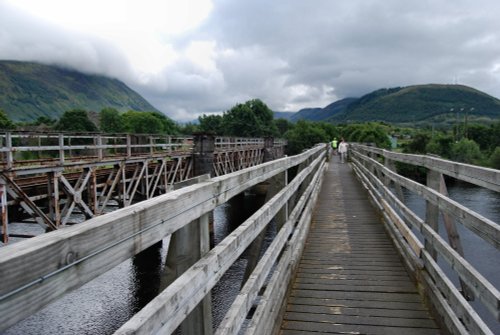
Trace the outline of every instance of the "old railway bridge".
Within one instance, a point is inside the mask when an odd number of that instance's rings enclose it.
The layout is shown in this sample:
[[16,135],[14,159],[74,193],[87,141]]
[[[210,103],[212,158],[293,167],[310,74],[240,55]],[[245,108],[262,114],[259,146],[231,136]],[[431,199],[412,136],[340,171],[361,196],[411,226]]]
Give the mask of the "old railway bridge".
[[[323,143],[295,156],[281,158],[283,143],[269,140],[200,138],[184,139],[124,136],[120,138],[56,135],[22,141],[24,134],[3,134],[1,187],[2,232],[5,243],[16,220],[8,221],[8,209],[24,212],[49,233],[0,247],[0,331],[8,328],[53,301],[166,238],[170,238],[167,260],[169,282],[157,297],[116,330],[114,334],[167,334],[178,332],[185,334],[295,334],[318,333],[380,334],[494,334],[499,318],[500,292],[464,253],[456,225],[464,226],[481,242],[499,251],[499,225],[448,197],[444,176],[450,176],[496,192],[500,191],[500,172],[428,156],[402,154],[351,143],[348,164],[340,164]],[[214,209],[248,188],[268,182],[267,202],[220,243],[211,248],[209,242],[209,216]],[[226,271],[247,249],[249,254],[245,279],[221,323],[212,326],[211,290]],[[400,164],[416,165],[426,170],[427,183],[419,183],[398,174]],[[422,198],[426,205],[425,214],[420,217],[406,206],[403,189]],[[272,221],[276,223],[277,231],[270,245],[260,253],[263,233]],[[80,214],[89,220],[72,226],[73,216]],[[470,302],[484,306],[487,315],[479,313]],[[105,214],[103,209],[111,204],[121,208]],[[438,233],[440,215],[447,229]],[[23,152],[32,152],[30,160],[20,158]]]

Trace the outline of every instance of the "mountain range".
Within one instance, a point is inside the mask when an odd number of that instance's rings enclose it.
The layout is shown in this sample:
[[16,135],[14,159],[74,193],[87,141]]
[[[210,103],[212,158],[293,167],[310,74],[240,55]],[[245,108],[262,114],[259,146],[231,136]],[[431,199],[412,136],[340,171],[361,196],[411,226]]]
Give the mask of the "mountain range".
[[141,96],[119,80],[102,76],[85,74],[77,71],[59,67],[29,62],[9,61],[0,61],[0,109],[4,110],[9,118],[14,121],[32,121],[41,116],[57,119],[66,111],[76,109],[98,112],[107,107],[111,107],[121,111],[133,110],[138,111],[158,111]]
[[[295,112],[275,112],[275,118],[282,118],[295,122],[299,120],[320,121],[339,123],[378,121],[401,124],[410,124],[414,126],[435,125],[451,125],[466,118],[472,122],[489,123],[500,120],[500,100],[476,89],[462,85],[428,84],[380,89],[359,97],[349,97],[334,102],[323,108],[308,108]],[[66,111],[76,109],[98,112],[104,108],[111,107],[121,111],[158,111],[141,96],[119,80],[102,76],[85,74],[77,71],[59,67],[29,62],[9,61],[0,61],[0,107],[12,121],[33,121],[42,116],[57,119]]]
[[458,119],[466,118],[470,121],[485,123],[500,120],[500,100],[476,89],[462,85],[427,84],[376,90],[359,98],[347,98],[339,100],[323,108],[305,108],[291,115],[283,117],[293,122],[302,119],[314,121],[324,121],[336,123],[364,122],[369,121],[381,121],[391,123],[421,125],[451,125]]

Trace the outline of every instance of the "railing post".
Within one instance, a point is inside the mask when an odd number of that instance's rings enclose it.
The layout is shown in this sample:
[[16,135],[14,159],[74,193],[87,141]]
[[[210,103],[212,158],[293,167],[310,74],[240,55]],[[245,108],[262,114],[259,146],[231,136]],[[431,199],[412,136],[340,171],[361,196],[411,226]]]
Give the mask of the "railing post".
[[130,134],[127,134],[126,137],[126,154],[127,158],[130,158],[132,154],[131,145],[131,138]]
[[[438,221],[439,210],[438,206],[429,201],[426,201],[426,209],[425,220],[430,227],[437,233],[439,232],[439,228]],[[431,170],[427,170],[427,179],[426,183],[429,188],[436,190],[438,190],[440,181],[438,172]],[[432,256],[435,261],[437,258],[437,253],[426,238],[425,243],[425,247],[429,252]]]
[[152,156],[154,153],[154,138],[153,136],[149,136],[150,144],[149,142],[150,146],[150,155]]
[[64,145],[64,136],[63,134],[59,134],[58,136],[59,150],[59,161],[60,165],[64,165],[65,160]]
[[99,161],[102,161],[103,157],[102,140],[102,139],[101,135],[97,135],[97,154]]
[[1,208],[2,240],[3,243],[6,244],[8,243],[9,234],[8,229],[8,222],[7,201],[7,186],[3,178],[0,178],[0,204]]
[[7,170],[9,170],[13,168],[13,159],[12,140],[12,134],[9,132],[7,132],[5,137],[6,143],[5,145],[8,150],[6,153],[7,163],[6,168],[7,166]]

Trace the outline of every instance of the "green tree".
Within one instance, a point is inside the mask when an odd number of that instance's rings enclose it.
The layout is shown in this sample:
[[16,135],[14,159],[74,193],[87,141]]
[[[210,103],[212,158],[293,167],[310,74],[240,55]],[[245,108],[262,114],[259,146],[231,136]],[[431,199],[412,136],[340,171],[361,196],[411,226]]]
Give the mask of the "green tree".
[[146,134],[174,134],[178,133],[178,127],[174,122],[163,114],[156,112],[140,112],[132,110],[122,114],[122,118],[125,131],[129,133]]
[[5,112],[1,109],[0,110],[0,129],[13,129],[15,128],[15,124],[10,120]]
[[57,123],[55,127],[56,130],[68,131],[83,132],[95,132],[98,130],[95,124],[89,119],[88,114],[85,110],[75,109],[76,110],[65,111]]
[[252,111],[248,105],[242,104],[238,104],[230,110],[223,115],[223,123],[224,135],[229,136],[252,137],[257,137],[261,136],[259,129],[259,122],[256,116]]
[[278,131],[273,121],[273,113],[260,99],[248,100],[243,104],[238,104],[232,108],[223,115],[223,125],[224,135],[231,136],[253,137],[276,136]]
[[162,133],[163,129],[162,123],[154,116],[151,113],[134,111],[131,110],[123,114],[122,115],[123,122],[126,133],[145,134],[157,134]]
[[355,124],[349,125],[342,129],[342,136],[349,142],[370,143],[374,143],[377,147],[382,148],[390,148],[391,144],[386,128],[379,124],[375,123],[364,123],[362,124]]
[[492,127],[488,127],[481,125],[474,124],[467,127],[467,134],[468,134],[467,138],[473,140],[480,146],[481,150],[489,150],[492,143],[493,137],[497,137],[499,135],[494,135]]
[[50,117],[44,116],[40,116],[32,123],[36,126],[44,125],[49,126],[56,124],[57,120],[49,118]]
[[471,164],[478,164],[483,157],[478,144],[472,140],[469,140],[464,138],[459,141],[453,144],[451,148],[451,159],[460,162]]
[[317,122],[316,125],[322,129],[323,129],[327,136],[330,142],[334,138],[338,138],[338,140],[341,136],[341,133],[339,129],[332,124],[331,123],[321,122]]
[[292,155],[298,154],[304,150],[312,147],[316,144],[329,142],[329,138],[325,131],[320,127],[316,124],[303,120],[301,120],[296,123],[296,125],[285,134],[285,138],[288,142],[287,149],[287,154]]
[[178,127],[181,134],[186,135],[191,135],[195,133],[199,132],[199,127],[197,124],[191,123],[190,122]]
[[119,133],[124,132],[125,129],[124,122],[118,110],[111,108],[105,108],[101,110],[99,117],[100,117],[100,128],[102,132],[109,133]]
[[427,144],[425,149],[425,153],[431,153],[442,157],[449,158],[449,154],[450,154],[453,143],[453,137],[449,135],[443,134],[438,134],[433,137],[430,140]]
[[273,121],[276,128],[278,132],[277,135],[281,137],[284,136],[284,135],[286,132],[294,127],[294,124],[289,121],[285,119],[274,119]]
[[209,133],[217,135],[224,135],[223,120],[223,116],[221,115],[207,115],[203,114],[203,115],[198,117],[199,125],[199,130],[200,132]]
[[171,134],[175,134],[179,133],[179,128],[177,124],[171,119],[166,116],[165,114],[157,112],[144,112],[150,114],[158,120],[162,125],[162,133]]
[[420,132],[416,134],[415,134],[412,139],[406,146],[404,151],[408,153],[410,153],[425,154],[427,146],[431,138],[431,137],[428,133]]
[[274,123],[273,124],[273,119],[274,115],[272,110],[263,102],[259,99],[254,99],[248,101],[245,103],[255,115],[258,121],[258,124],[260,136],[276,136],[278,133]]

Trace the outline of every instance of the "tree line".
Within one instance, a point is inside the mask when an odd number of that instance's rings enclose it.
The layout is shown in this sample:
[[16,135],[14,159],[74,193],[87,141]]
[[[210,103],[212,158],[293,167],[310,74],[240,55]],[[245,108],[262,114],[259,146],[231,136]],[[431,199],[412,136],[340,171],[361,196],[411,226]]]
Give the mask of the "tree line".
[[[195,133],[207,133],[220,136],[255,137],[268,137],[283,138],[287,140],[287,155],[300,153],[318,143],[331,142],[334,138],[338,139],[344,138],[347,142],[372,143],[378,147],[387,149],[392,148],[407,153],[426,154],[430,153],[452,160],[500,169],[500,122],[489,126],[471,124],[465,127],[435,130],[434,129],[404,128],[381,122],[371,122],[348,124],[336,124],[325,122],[315,122],[302,120],[292,123],[284,119],[274,119],[272,110],[260,99],[253,99],[243,103],[237,104],[223,114],[201,115],[196,123],[178,124],[162,113],[136,111],[120,112],[112,108],[104,108],[91,119],[88,111],[77,109],[65,112],[58,121],[42,116],[29,125],[56,130],[82,132],[127,133],[183,135],[191,135]],[[0,108],[0,129],[14,129],[17,125],[7,118],[6,114]],[[394,148],[393,143],[397,140],[398,146]]]

